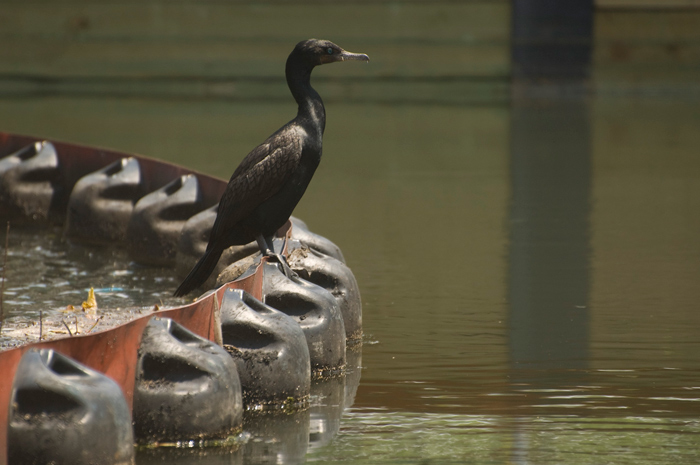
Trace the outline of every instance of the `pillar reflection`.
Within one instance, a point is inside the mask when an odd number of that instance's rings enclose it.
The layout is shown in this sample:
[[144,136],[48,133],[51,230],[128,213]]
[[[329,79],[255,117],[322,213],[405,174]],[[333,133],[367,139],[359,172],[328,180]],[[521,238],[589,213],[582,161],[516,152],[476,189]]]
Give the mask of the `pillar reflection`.
[[511,110],[511,166],[512,202],[510,214],[509,291],[510,357],[514,371],[583,368],[587,365],[589,346],[589,227],[591,180],[590,127],[588,103],[583,99],[538,100],[515,101]]

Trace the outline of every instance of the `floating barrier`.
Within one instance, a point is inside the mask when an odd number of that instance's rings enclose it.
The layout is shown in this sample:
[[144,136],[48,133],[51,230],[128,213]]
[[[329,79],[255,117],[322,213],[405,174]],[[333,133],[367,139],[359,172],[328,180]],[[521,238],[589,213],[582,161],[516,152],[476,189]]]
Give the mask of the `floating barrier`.
[[311,232],[305,222],[292,216],[291,220],[293,227],[293,238],[311,249],[336,259],[345,264],[345,259],[339,247],[327,238]]
[[224,293],[221,309],[221,320],[223,345],[237,365],[240,374],[245,404],[252,407],[265,404],[283,406],[291,402],[295,406],[308,404],[311,378],[309,351],[304,333],[297,323],[289,316],[264,304],[244,291],[237,289],[228,289]]
[[141,444],[198,440],[210,438],[226,438],[241,429],[243,408],[241,386],[235,363],[222,347],[195,334],[168,318],[152,318],[145,329],[141,341],[137,366],[133,410],[135,439]]
[[[297,276],[289,278],[257,252],[255,244],[231,248],[223,254],[216,271],[203,288],[211,290],[192,303],[177,308],[161,310],[102,332],[30,344],[0,352],[0,370],[6,377],[0,384],[0,463],[31,463],[35,455],[39,462],[102,463],[132,463],[134,435],[139,443],[194,442],[208,438],[226,440],[240,428],[244,406],[255,411],[286,410],[277,423],[268,415],[244,415],[244,428],[264,436],[268,427],[291,437],[276,454],[300,460],[309,448],[309,424],[315,432],[336,431],[342,408],[326,409],[325,418],[307,410],[313,374],[341,376],[320,390],[338,384],[337,405],[342,405],[346,351],[346,340],[352,343],[362,337],[360,292],[339,248],[330,241],[309,231],[304,222],[294,217],[275,237],[276,248],[286,254]],[[66,237],[77,243],[122,243],[139,263],[176,267],[186,273],[205,249],[216,212],[215,208],[227,182],[176,166],[135,155],[0,132],[0,219],[63,223]],[[127,431],[109,433],[97,427],[71,430],[83,445],[102,439],[106,446],[90,446],[88,450],[111,451],[115,461],[78,455],[67,441],[65,453],[45,451],[26,442],[31,438],[49,443],[53,440],[39,422],[22,424],[17,412],[28,404],[11,401],[31,388],[26,373],[30,363],[49,385],[62,409],[76,404],[61,394],[64,378],[98,379],[120,394],[118,400],[108,401],[99,396],[89,402],[129,418]],[[237,454],[256,453],[256,443],[243,443]],[[315,434],[313,442],[326,443],[328,434]],[[281,425],[293,416],[294,430]],[[359,382],[359,370],[353,371],[353,383]],[[122,407],[113,407],[108,402],[122,402]],[[133,407],[134,431],[129,416]]]
[[2,217],[40,219],[46,220],[61,207],[56,204],[62,204],[62,190],[58,184],[58,180],[60,176],[58,157],[54,145],[49,142],[43,141],[25,146],[0,161],[0,211]]
[[12,464],[41,465],[50,463],[95,464],[132,464],[134,455],[131,417],[127,403],[118,385],[105,375],[90,369],[51,349],[30,350],[23,355],[14,376],[7,434],[8,446],[8,462]]
[[145,194],[143,186],[140,164],[136,158],[128,157],[114,162],[104,168],[83,177],[74,186],[69,198],[65,226],[65,235],[74,242],[101,243],[122,242],[126,240],[127,229],[137,200]]
[[199,183],[195,175],[189,174],[180,176],[165,186],[144,196],[136,203],[128,225],[126,241],[128,249],[132,258],[139,263],[148,265],[165,266],[174,266],[176,262],[177,247],[182,229],[188,219],[208,206],[204,202],[199,191]]
[[[205,252],[209,238],[217,213],[218,204],[217,204],[191,217],[183,226],[178,245],[176,261],[176,270],[181,276],[186,276],[199,259]],[[226,267],[235,262],[256,253],[259,249],[256,243],[251,243],[246,245],[230,247],[224,251],[215,269],[205,283],[204,288],[218,287],[218,276]],[[235,280],[241,273],[234,278],[223,280],[221,284]]]
[[312,372],[319,374],[333,373],[344,368],[346,360],[346,344],[345,329],[341,313],[336,301],[330,293],[321,287],[296,277],[286,277],[275,263],[263,263],[263,297],[266,304],[289,315],[298,323],[305,335],[309,352]]
[[[299,240],[291,240],[288,246],[288,259],[290,267],[298,274],[301,279],[317,285],[328,291],[336,300],[343,319],[347,340],[352,343],[358,342],[362,336],[362,313],[359,289],[356,279],[349,268],[339,259],[322,253],[308,246],[304,245]],[[296,237],[292,233],[292,238]]]

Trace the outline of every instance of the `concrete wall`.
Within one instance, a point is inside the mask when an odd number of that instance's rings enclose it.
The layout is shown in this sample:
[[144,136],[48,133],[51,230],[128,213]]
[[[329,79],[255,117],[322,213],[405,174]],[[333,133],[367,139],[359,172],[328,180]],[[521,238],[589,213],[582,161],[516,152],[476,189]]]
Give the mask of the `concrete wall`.
[[596,14],[594,24],[594,49],[592,61],[592,73],[595,84],[602,91],[622,91],[637,90],[652,91],[656,90],[686,92],[691,88],[697,93],[700,80],[700,8],[667,8],[663,9],[621,8],[599,8]]
[[[506,0],[455,2],[400,2],[376,1],[325,2],[307,1],[296,2],[204,1],[158,2],[73,0],[69,2],[39,1],[29,2],[11,1],[0,9],[0,92],[9,93],[55,90],[70,93],[120,92],[130,94],[172,94],[275,98],[288,96],[283,81],[284,61],[296,42],[310,37],[327,38],[350,50],[368,53],[372,59],[371,66],[328,67],[322,74],[336,83],[323,91],[330,98],[351,95],[357,99],[444,99],[456,95],[463,99],[503,90],[501,83],[509,77],[510,3]],[[338,87],[338,82],[348,77],[370,80],[376,85],[356,88]],[[441,86],[427,86],[425,82],[441,82]]]
[[[5,0],[0,11],[0,96],[52,93],[91,95],[185,96],[246,99],[287,99],[283,78],[283,62],[295,42],[310,37],[326,37],[349,49],[368,53],[373,58],[370,66],[337,66],[325,68],[315,81],[327,99],[469,103],[506,101],[513,67],[511,63],[512,7],[511,0],[425,1],[352,0],[348,2],[274,0],[262,4],[248,0],[219,1],[215,0],[167,2],[153,1],[93,1]],[[700,81],[700,0],[595,0],[591,81],[599,91],[678,89],[697,88]]]

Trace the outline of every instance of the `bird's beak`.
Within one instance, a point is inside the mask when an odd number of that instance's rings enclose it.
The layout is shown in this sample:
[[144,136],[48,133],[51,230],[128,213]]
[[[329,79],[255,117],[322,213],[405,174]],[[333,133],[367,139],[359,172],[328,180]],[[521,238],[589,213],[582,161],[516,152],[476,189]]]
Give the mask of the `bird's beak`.
[[369,58],[368,55],[364,54],[354,53],[343,50],[341,54],[339,55],[340,61],[347,61],[351,60],[364,61],[369,62]]

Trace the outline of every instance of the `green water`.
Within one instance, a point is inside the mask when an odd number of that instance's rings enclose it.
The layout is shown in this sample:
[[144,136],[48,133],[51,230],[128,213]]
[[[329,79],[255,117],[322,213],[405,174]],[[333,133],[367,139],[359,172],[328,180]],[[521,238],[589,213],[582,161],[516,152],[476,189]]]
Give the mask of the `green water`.
[[[365,340],[358,366],[359,388],[348,382],[326,392],[319,386],[312,411],[278,421],[276,434],[253,428],[238,451],[206,451],[178,457],[179,463],[297,463],[302,461],[358,463],[696,464],[700,447],[700,265],[700,130],[700,106],[697,101],[602,96],[589,98],[518,101],[508,105],[388,104],[328,102],[324,159],[296,213],[314,231],[337,242],[356,276],[362,291]],[[293,103],[196,100],[55,98],[3,100],[0,106],[0,129],[142,153],[227,178],[246,152],[295,115]],[[172,460],[172,456],[140,453],[139,464]]]

